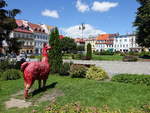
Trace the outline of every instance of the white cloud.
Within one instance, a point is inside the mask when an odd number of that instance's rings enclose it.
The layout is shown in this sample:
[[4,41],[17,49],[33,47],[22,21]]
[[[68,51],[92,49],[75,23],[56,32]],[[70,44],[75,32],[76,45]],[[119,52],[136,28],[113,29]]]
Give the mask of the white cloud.
[[57,11],[56,10],[52,10],[44,9],[46,10],[42,11],[42,15],[45,16],[56,18],[59,18],[59,15]]
[[[81,25],[76,25],[68,28],[64,28],[60,29],[64,32],[64,35],[74,38],[82,38],[82,32],[83,31],[79,30],[79,26]],[[89,24],[85,24],[85,30],[83,32],[83,38],[93,37],[99,35],[99,34],[103,34],[106,33],[101,30],[95,28],[91,25]]]
[[90,8],[94,11],[103,12],[109,11],[110,9],[118,6],[118,3],[116,2],[101,2],[95,1],[93,4],[92,8]]
[[81,2],[81,0],[77,0],[76,5],[76,9],[77,7],[78,11],[84,13],[85,11],[89,11],[89,6],[88,5]]

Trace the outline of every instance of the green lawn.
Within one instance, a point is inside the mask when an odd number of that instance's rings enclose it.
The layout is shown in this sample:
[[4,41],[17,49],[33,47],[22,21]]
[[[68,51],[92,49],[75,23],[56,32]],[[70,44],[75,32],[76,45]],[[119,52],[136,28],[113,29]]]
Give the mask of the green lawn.
[[118,60],[122,60],[123,56],[115,55],[92,55],[92,60],[106,60],[111,61]]
[[[47,89],[47,90],[48,91],[39,93],[28,100],[29,101],[35,101],[41,96],[45,93],[52,92],[52,90],[57,89],[61,90],[64,94],[64,96],[60,97],[57,98],[56,102],[62,105],[69,103],[75,102],[79,102],[84,106],[92,106],[101,107],[104,105],[108,105],[112,110],[115,109],[121,109],[122,111],[123,112],[129,109],[133,108],[140,109],[141,107],[142,106],[146,104],[150,104],[150,87],[143,85],[136,85],[120,83],[112,82],[103,82],[85,79],[77,78],[63,77],[54,75],[50,75],[49,78],[47,85],[49,85],[53,83],[56,83],[55,87]],[[27,113],[34,109],[39,110],[37,111],[41,112],[51,103],[49,102],[45,102],[41,103],[37,106],[33,106],[28,108],[20,109],[15,108],[6,110],[3,103],[11,97],[10,95],[14,94],[19,91],[24,89],[23,88],[23,79],[18,79],[20,80],[10,81],[0,81],[1,83],[0,98],[0,113]],[[38,87],[36,82],[33,87],[34,88]],[[22,99],[23,95],[22,94],[21,97],[17,97]]]
[[[122,60],[123,56],[117,55],[94,55],[93,53],[92,58],[92,60],[106,60],[111,61],[118,60]],[[64,56],[63,54],[63,59],[72,59],[72,58],[71,54],[65,54]],[[77,55],[78,54],[74,55],[77,56]],[[78,57],[78,59],[79,59],[79,58]]]

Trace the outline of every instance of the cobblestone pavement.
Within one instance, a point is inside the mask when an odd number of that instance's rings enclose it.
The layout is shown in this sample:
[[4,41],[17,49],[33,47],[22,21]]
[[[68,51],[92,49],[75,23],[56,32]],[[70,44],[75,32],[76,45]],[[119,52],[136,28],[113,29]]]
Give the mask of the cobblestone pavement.
[[116,74],[121,74],[125,73],[134,74],[149,74],[150,76],[150,62],[130,62],[114,61],[93,61],[89,60],[91,61],[83,60],[63,60],[66,62],[70,62],[70,61],[77,64],[95,64],[97,66],[101,67],[111,76],[115,75]]

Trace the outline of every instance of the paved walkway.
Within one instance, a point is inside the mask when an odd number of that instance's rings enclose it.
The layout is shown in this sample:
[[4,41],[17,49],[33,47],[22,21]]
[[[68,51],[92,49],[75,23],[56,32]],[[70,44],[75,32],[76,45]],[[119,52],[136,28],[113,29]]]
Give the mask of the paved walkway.
[[126,73],[133,74],[149,74],[150,76],[150,62],[130,62],[114,61],[93,61],[89,60],[91,61],[85,60],[63,60],[66,62],[70,62],[70,61],[74,63],[81,64],[95,64],[95,65],[103,68],[104,70],[105,68],[106,73],[107,71],[109,75],[112,76],[116,74]]

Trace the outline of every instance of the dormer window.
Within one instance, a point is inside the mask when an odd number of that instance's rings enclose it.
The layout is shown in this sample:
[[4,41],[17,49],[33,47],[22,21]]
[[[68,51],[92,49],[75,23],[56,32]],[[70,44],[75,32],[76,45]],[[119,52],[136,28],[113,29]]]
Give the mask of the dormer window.
[[29,26],[27,26],[27,30],[29,30]]
[[21,29],[24,29],[24,26],[22,24]]

